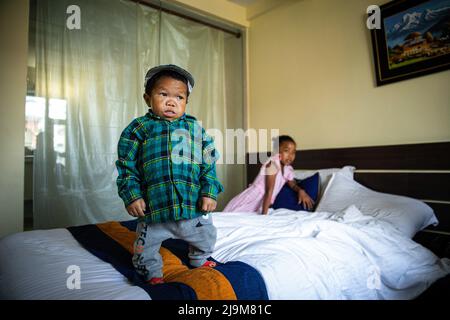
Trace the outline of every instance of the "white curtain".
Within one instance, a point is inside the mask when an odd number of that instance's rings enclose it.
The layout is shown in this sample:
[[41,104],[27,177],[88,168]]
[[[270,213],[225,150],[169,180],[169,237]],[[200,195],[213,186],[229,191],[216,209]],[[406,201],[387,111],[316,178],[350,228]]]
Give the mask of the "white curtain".
[[[121,132],[132,119],[147,113],[147,108],[142,98],[144,74],[150,67],[163,63],[173,63],[188,69],[195,76],[196,84],[186,111],[197,117],[206,129],[242,128],[242,117],[227,119],[228,114],[242,114],[242,92],[226,88],[226,82],[237,82],[242,85],[242,51],[241,40],[218,30],[149,8],[129,1],[109,0],[38,0],[36,10],[36,88],[35,95],[45,113],[43,128],[37,137],[34,161],[34,228],[50,228],[101,222],[111,220],[123,220],[130,219],[117,193],[116,182],[117,173],[114,163],[117,158],[117,143]],[[219,199],[219,210],[238,191],[243,188],[243,165],[218,165],[218,175],[227,190]],[[66,27],[67,18],[71,15],[65,12],[70,5],[78,5],[81,13],[81,28],[72,30]],[[229,182],[235,190],[227,189]]]

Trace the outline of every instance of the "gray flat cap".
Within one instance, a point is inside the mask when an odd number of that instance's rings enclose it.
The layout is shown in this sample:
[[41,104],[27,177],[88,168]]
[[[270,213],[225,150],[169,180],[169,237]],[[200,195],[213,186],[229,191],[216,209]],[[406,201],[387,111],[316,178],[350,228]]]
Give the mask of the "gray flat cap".
[[145,77],[144,88],[147,88],[148,83],[153,77],[161,72],[166,71],[172,71],[177,73],[186,79],[188,83],[188,92],[191,93],[195,82],[193,76],[187,71],[182,68],[172,64],[167,64],[169,65],[161,65],[154,67],[149,70],[148,71]]

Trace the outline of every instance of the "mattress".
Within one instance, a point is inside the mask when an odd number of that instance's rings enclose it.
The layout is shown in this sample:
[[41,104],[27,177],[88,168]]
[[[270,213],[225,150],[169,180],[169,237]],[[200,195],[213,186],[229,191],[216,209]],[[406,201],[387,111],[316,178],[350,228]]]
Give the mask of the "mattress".
[[[149,295],[141,288],[133,285],[110,264],[103,261],[83,248],[75,239],[67,229],[54,229],[50,230],[38,230],[14,234],[1,240],[0,251],[0,299],[62,299],[69,300],[73,299],[82,300],[110,300],[114,299],[125,300],[129,299],[138,300],[150,300]],[[80,271],[80,288],[76,287],[70,277],[74,275],[76,269],[70,266],[77,266]]]
[[[213,214],[214,223],[219,234],[212,258],[222,264],[239,262],[254,268],[263,279],[268,299],[345,299],[413,299],[422,293],[434,282],[450,273],[450,259],[440,259],[430,251],[402,234],[387,223],[363,215],[353,207],[347,212],[351,219],[346,220],[341,213],[338,220],[332,213],[295,211],[285,209],[271,210],[267,216],[244,212],[238,213],[218,212]],[[113,263],[105,261],[100,254],[94,254],[78,242],[66,228],[18,233],[0,240],[0,298],[5,299],[121,299],[145,300],[152,299],[151,294],[125,277]],[[71,280],[77,266],[80,273],[79,289]]]

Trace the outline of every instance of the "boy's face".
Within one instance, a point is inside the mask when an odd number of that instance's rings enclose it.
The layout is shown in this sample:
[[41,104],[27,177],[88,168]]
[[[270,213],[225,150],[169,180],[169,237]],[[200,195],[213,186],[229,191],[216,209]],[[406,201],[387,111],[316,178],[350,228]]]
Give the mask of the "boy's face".
[[144,93],[144,99],[148,106],[152,108],[153,113],[167,120],[172,121],[182,116],[185,112],[187,101],[187,87],[185,83],[179,80],[174,79],[170,77],[163,76],[154,85],[150,94]]
[[293,161],[295,160],[296,154],[296,146],[294,143],[290,142],[284,142],[279,145],[280,162],[285,165],[292,165]]

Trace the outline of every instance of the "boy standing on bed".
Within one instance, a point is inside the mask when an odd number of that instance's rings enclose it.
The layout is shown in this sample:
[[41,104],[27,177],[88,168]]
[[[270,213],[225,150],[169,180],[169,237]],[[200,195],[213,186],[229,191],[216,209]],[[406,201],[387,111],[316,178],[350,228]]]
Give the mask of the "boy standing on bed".
[[117,181],[119,196],[123,199],[128,214],[139,218],[136,231],[137,237],[134,246],[133,264],[137,272],[150,284],[163,283],[162,258],[159,252],[162,242],[168,238],[183,239],[189,243],[189,256],[191,265],[195,267],[215,267],[215,262],[206,260],[213,251],[216,239],[216,231],[209,213],[215,210],[217,195],[224,190],[216,175],[215,162],[218,156],[212,138],[208,136],[194,117],[185,113],[186,105],[194,84],[194,79],[189,72],[175,65],[160,65],[149,70],[146,75],[144,99],[149,108],[148,114],[132,121],[122,132],[118,145],[118,159],[116,163],[119,175]]

